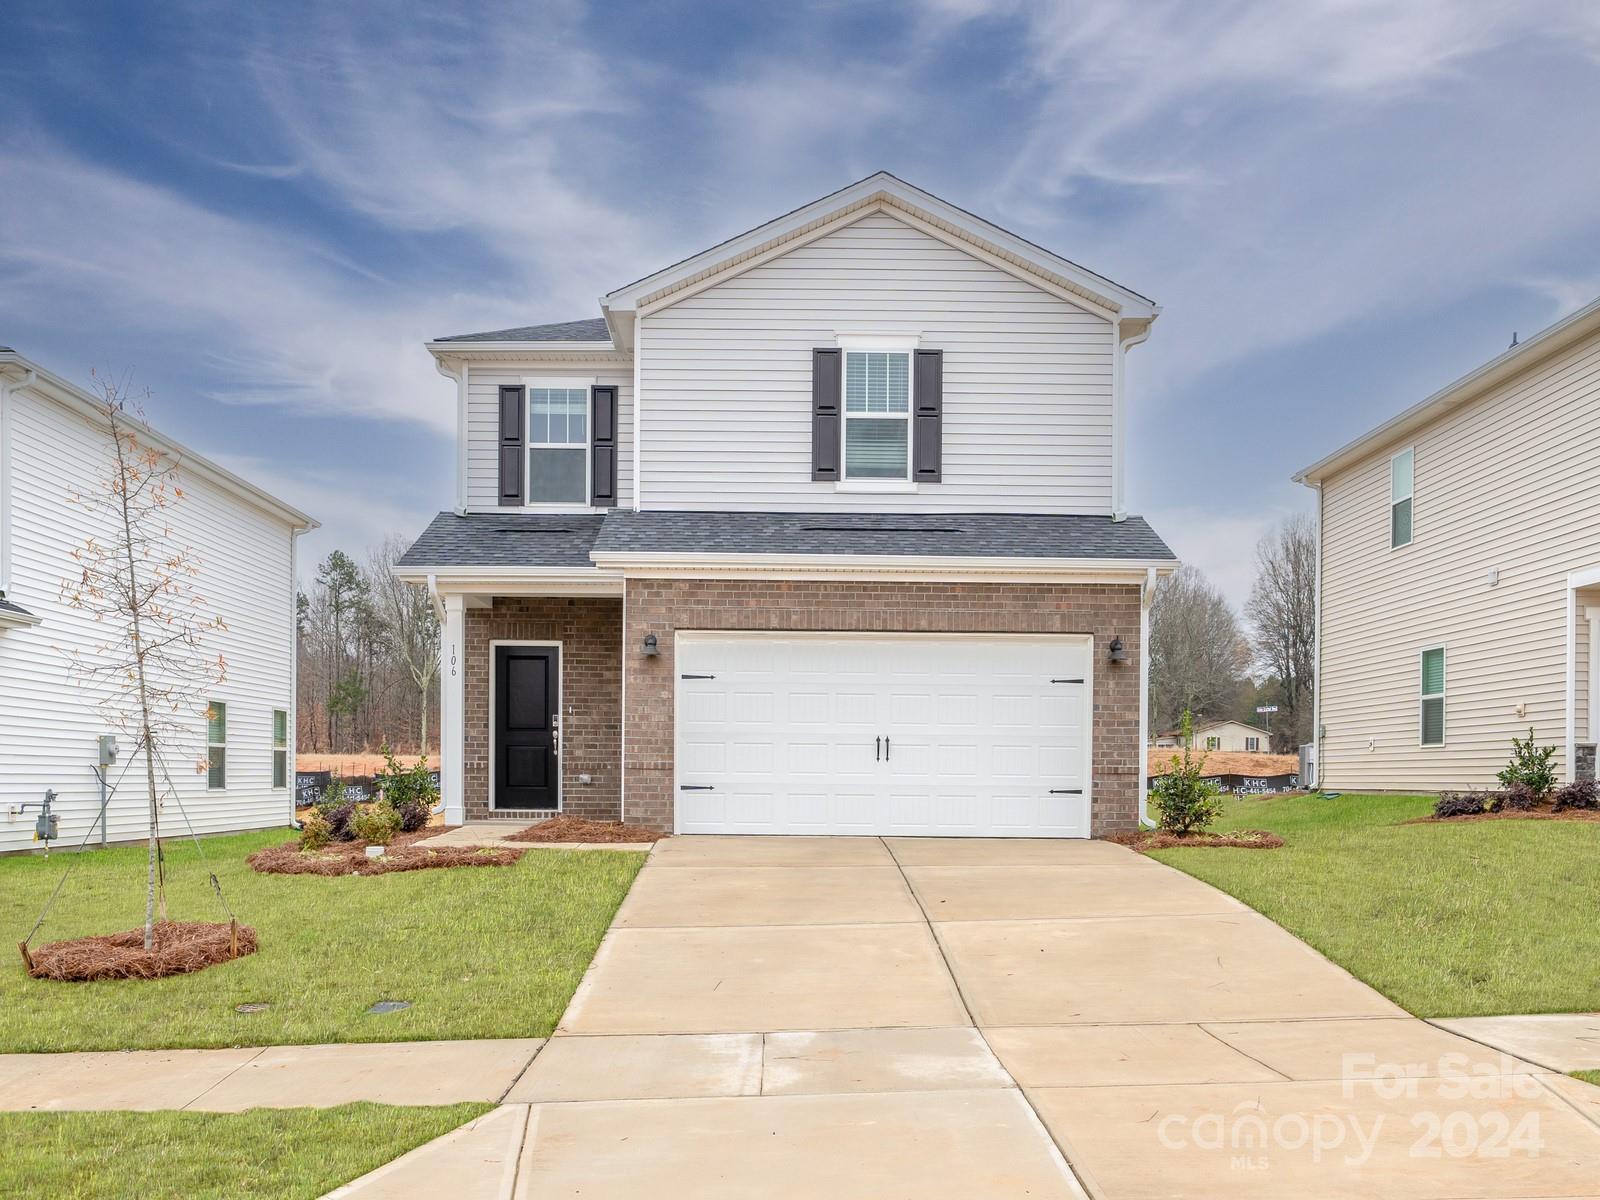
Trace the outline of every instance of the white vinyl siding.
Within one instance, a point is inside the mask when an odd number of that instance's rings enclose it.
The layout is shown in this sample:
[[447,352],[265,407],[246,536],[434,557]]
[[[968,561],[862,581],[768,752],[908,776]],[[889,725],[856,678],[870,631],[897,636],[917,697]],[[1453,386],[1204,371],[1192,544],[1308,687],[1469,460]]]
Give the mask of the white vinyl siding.
[[[643,404],[643,499],[646,509],[689,509],[962,511],[1111,512],[1113,471],[1112,330],[1108,321],[880,211],[643,317],[639,347]],[[861,496],[811,479],[811,354],[814,347],[836,345],[840,335],[881,334],[943,351],[943,483],[920,485],[916,493]]]
[[496,509],[498,502],[499,389],[500,385],[522,386],[539,377],[553,380],[592,376],[597,385],[617,387],[617,479],[619,505],[631,507],[633,496],[633,373],[630,363],[584,363],[540,364],[524,363],[471,364],[468,383],[467,444],[467,502],[470,509]]
[[[1391,553],[1391,455],[1403,446],[1376,447],[1371,455],[1326,480],[1323,489],[1321,633],[1321,783],[1338,790],[1375,789],[1430,792],[1467,787],[1493,787],[1511,752],[1511,739],[1533,727],[1537,742],[1558,747],[1558,764],[1565,770],[1566,576],[1600,564],[1600,338],[1592,337],[1533,366],[1407,438],[1414,449],[1414,470],[1426,493],[1426,530],[1403,555]],[[1445,751],[1421,746],[1418,648],[1448,645],[1448,739]]]
[[[38,802],[47,787],[57,791],[62,844],[77,844],[98,812],[98,787],[93,772],[98,734],[118,732],[123,755],[110,771],[111,782],[122,781],[109,806],[110,840],[136,839],[146,833],[142,755],[133,754],[130,737],[110,727],[98,709],[99,690],[71,674],[65,650],[92,650],[106,640],[108,630],[61,602],[60,583],[75,571],[70,551],[95,529],[82,509],[68,502],[71,489],[90,487],[99,476],[110,448],[105,434],[81,416],[30,390],[10,394],[12,579],[8,597],[42,619],[39,625],[0,631],[0,851],[31,848],[33,819],[3,817],[9,806]],[[188,736],[167,761],[181,804],[166,801],[163,829],[171,835],[187,831],[184,813],[199,833],[286,825],[293,818],[291,794],[272,790],[272,709],[292,710],[293,588],[290,528],[284,520],[247,503],[193,469],[180,473],[186,497],[169,510],[175,538],[193,549],[202,570],[195,586],[228,627],[208,636],[207,648],[225,658],[227,678],[209,694],[228,706],[227,788],[208,789],[208,737],[203,701],[185,715]]]

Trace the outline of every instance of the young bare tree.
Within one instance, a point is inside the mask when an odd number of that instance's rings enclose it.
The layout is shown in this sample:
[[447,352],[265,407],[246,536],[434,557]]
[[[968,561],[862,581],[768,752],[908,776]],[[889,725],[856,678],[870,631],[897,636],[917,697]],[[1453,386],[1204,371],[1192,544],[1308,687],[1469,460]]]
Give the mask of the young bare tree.
[[1289,517],[1259,542],[1256,553],[1257,576],[1244,611],[1254,630],[1254,647],[1257,663],[1281,683],[1284,713],[1281,722],[1274,721],[1274,740],[1283,751],[1312,739],[1316,603],[1317,551],[1315,522],[1309,515],[1301,514]]
[[1158,583],[1151,602],[1150,629],[1150,715],[1157,731],[1175,727],[1185,712],[1211,716],[1229,715],[1236,704],[1241,682],[1250,656],[1234,614],[1224,597],[1197,568],[1187,565]]
[[165,752],[196,741],[196,717],[206,710],[205,694],[225,677],[225,660],[206,649],[206,635],[226,628],[193,586],[202,566],[192,550],[173,539],[170,511],[184,499],[176,461],[154,445],[140,411],[130,411],[118,384],[96,378],[100,393],[99,414],[109,432],[110,450],[106,467],[93,490],[74,492],[70,499],[89,513],[95,533],[71,553],[80,575],[63,581],[61,592],[65,602],[107,628],[104,642],[71,656],[74,673],[102,691],[101,711],[108,722],[133,740],[132,757],[143,753],[149,824],[144,948],[151,950],[158,896],[161,791],[156,774]]
[[406,539],[391,534],[371,552],[368,570],[371,593],[385,632],[388,650],[403,663],[418,693],[420,716],[419,748],[425,751],[428,746],[429,707],[439,663],[439,626],[428,595],[421,587],[396,579],[391,569],[408,547]]

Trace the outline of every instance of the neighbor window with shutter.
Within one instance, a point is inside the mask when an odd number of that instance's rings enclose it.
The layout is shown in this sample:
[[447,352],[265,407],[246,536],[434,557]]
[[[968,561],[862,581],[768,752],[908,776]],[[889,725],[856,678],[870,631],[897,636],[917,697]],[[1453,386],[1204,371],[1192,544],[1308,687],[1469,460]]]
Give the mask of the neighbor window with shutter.
[[1399,548],[1410,544],[1412,540],[1414,481],[1414,450],[1409,448],[1392,456],[1390,461],[1391,473],[1391,548]]
[[590,501],[589,462],[589,390],[587,386],[546,386],[530,384],[527,388],[528,417],[527,444],[528,469],[526,503],[530,505],[550,504],[587,505]]
[[1446,656],[1444,647],[1434,647],[1421,651],[1420,690],[1420,745],[1425,746],[1443,746],[1445,741],[1445,712]]
[[288,755],[287,743],[288,729],[288,713],[284,710],[273,710],[272,788],[277,789],[285,789],[288,783],[287,773]]
[[844,479],[859,481],[908,481],[910,477],[910,439],[912,405],[911,352],[904,351],[848,349],[844,356]]
[[1260,739],[1256,737],[1247,737],[1245,740],[1245,750],[1248,752],[1259,752],[1260,748]]
[[210,700],[206,713],[207,721],[208,762],[207,789],[222,789],[226,787],[226,703]]
[[1205,749],[1208,751],[1220,751],[1221,747],[1221,738],[1218,736],[1208,736],[1205,740]]

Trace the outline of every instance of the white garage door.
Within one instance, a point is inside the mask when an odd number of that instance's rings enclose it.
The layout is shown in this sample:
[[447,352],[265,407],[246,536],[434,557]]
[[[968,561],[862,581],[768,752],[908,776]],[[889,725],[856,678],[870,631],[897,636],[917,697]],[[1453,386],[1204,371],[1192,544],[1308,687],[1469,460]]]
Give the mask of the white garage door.
[[681,833],[816,834],[1085,837],[1089,835],[1091,642],[1087,636],[770,634],[678,633],[676,645],[676,830]]

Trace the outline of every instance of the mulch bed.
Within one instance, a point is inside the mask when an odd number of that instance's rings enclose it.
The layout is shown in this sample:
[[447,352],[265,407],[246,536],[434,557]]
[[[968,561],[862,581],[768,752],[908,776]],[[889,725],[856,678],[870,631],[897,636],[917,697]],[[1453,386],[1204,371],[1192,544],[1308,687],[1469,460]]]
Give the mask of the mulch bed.
[[538,823],[510,836],[506,840],[529,843],[652,843],[670,835],[656,831],[619,822],[603,822],[568,816],[558,816]]
[[335,876],[357,875],[368,876],[404,871],[461,867],[507,866],[515,863],[525,851],[517,847],[419,846],[415,842],[440,834],[441,830],[435,828],[395,835],[383,856],[371,859],[365,855],[365,841],[333,842],[318,851],[303,851],[297,841],[255,851],[246,860],[256,872],[266,873]]
[[[153,926],[153,949],[145,951],[143,927],[108,935],[86,937],[49,943],[31,951],[32,964],[28,972],[34,978],[73,981],[116,979],[151,979],[191,972],[235,959],[229,923],[164,921]],[[257,935],[252,927],[238,926],[238,958],[253,953],[258,949]]]
[[1264,830],[1238,830],[1220,834],[1196,833],[1180,836],[1161,830],[1146,830],[1113,835],[1110,840],[1140,852],[1181,847],[1213,847],[1255,849],[1273,849],[1282,847],[1285,843],[1281,837]]
[[1555,821],[1600,822],[1600,810],[1568,809],[1558,813],[1548,808],[1525,811],[1505,809],[1498,812],[1487,812],[1440,818],[1428,815],[1413,818],[1398,823],[1404,825],[1424,824],[1433,825],[1450,825],[1490,821],[1518,820],[1525,821]]

